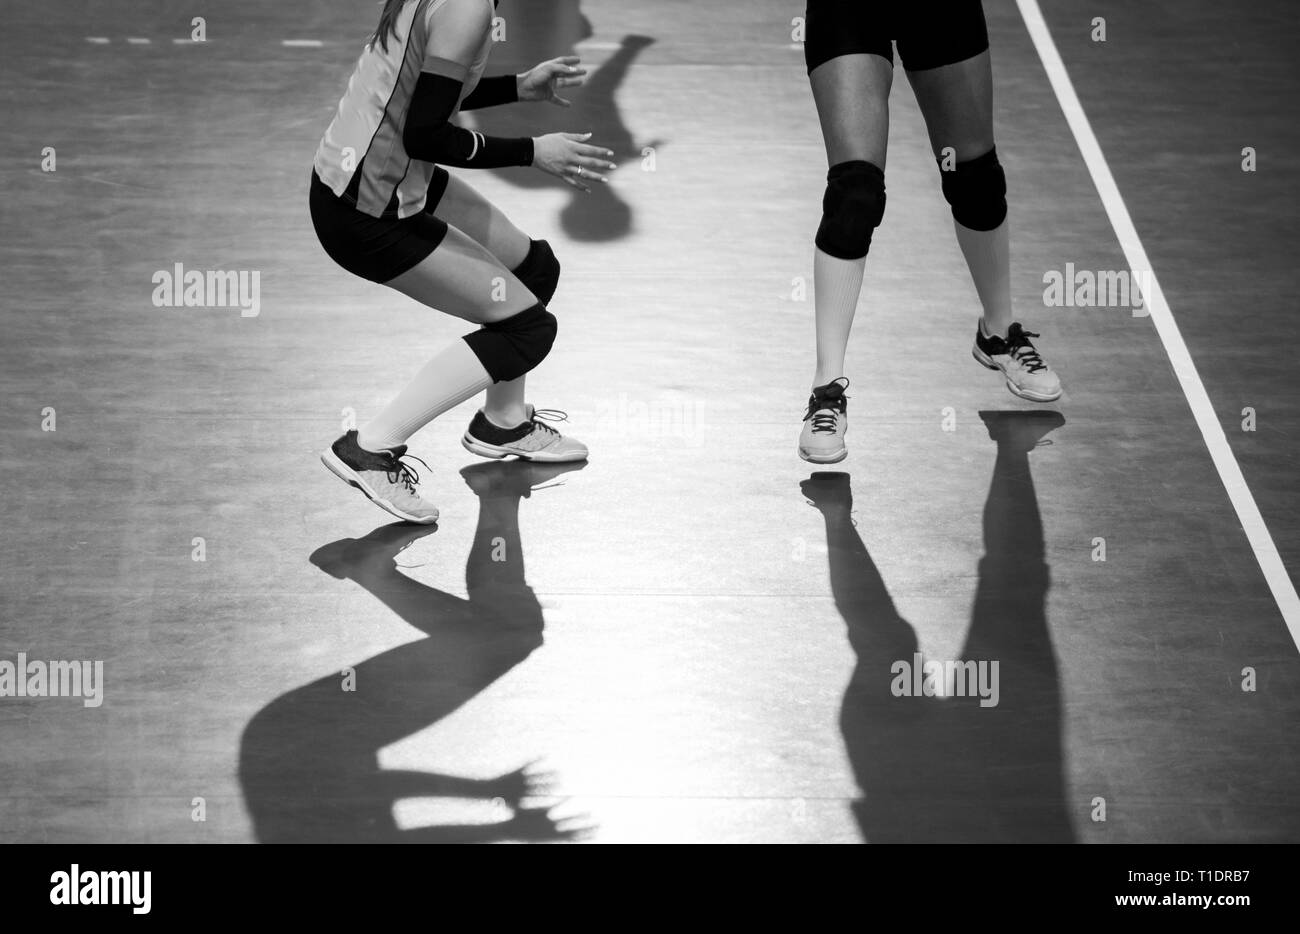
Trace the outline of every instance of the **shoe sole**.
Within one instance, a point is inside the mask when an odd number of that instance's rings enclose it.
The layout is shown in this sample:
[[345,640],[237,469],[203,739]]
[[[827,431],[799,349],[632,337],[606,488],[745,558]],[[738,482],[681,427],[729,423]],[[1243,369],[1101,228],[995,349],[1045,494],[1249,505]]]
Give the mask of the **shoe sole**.
[[436,524],[439,517],[436,508],[433,515],[428,517],[417,517],[406,513],[387,500],[379,496],[363,481],[359,475],[336,455],[331,448],[321,454],[321,460],[325,467],[342,480],[360,491],[371,501],[385,511],[407,522],[424,525]]
[[[1042,403],[1056,401],[1064,394],[1062,389],[1053,394],[1037,393],[1019,388],[1003,373],[1007,389],[1014,395],[1025,400]],[[988,369],[1003,372],[993,361],[976,346],[972,348],[972,356],[979,364]]]
[[539,463],[566,463],[583,461],[588,459],[588,454],[559,456],[555,455],[547,455],[545,451],[531,452],[522,452],[481,442],[466,433],[462,438],[461,443],[468,451],[478,456],[498,460],[513,456],[523,460]]
[[847,456],[847,448],[845,447],[830,455],[811,454],[800,447],[798,451],[800,457],[807,462],[819,464],[832,464],[842,462]]

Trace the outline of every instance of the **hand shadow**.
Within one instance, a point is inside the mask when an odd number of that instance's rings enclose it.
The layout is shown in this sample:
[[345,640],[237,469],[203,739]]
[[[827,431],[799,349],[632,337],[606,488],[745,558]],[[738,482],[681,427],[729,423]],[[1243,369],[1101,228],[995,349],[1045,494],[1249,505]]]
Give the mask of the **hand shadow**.
[[894,696],[916,666],[918,642],[914,629],[900,616],[853,522],[850,480],[846,473],[814,473],[800,488],[825,519],[832,590],[857,661],[841,707],[841,731],[862,798],[852,806],[866,842],[1073,842],[1074,834],[1066,808],[1061,735],[1061,703],[1056,660],[1044,614],[1050,572],[1044,560],[1043,531],[1027,454],[1065,420],[1057,412],[980,412],[998,451],[983,518],[985,548],[966,643],[958,661],[998,663],[996,705],[982,706],[978,691],[968,687],[963,696]]
[[[644,147],[659,148],[661,140],[638,144],[625,124],[615,97],[637,55],[656,40],[639,34],[624,36],[619,49],[590,76],[583,87],[563,90],[560,95],[572,101],[573,107],[561,111],[548,105],[524,104],[465,114],[479,131],[504,136],[536,135],[540,132],[593,132],[592,143],[614,151],[617,165],[639,165]],[[498,44],[488,70],[494,73],[503,69],[526,70],[541,61],[574,53],[574,45],[592,35],[591,24],[581,12],[579,0],[529,0],[511,4],[507,16],[509,41]],[[557,178],[534,171],[497,170],[498,176],[524,189],[561,188],[571,196],[559,219],[566,235],[579,242],[606,242],[627,236],[633,229],[633,209],[617,195],[614,185],[594,184],[590,195],[577,190]]]
[[[378,528],[359,540],[345,539],[317,548],[309,560],[332,577],[353,580],[425,636],[353,665],[353,690],[345,690],[344,673],[332,674],[280,696],[253,716],[241,739],[239,778],[258,842],[488,842],[502,840],[567,840],[585,835],[583,819],[562,819],[546,807],[524,807],[548,794],[550,777],[532,764],[496,778],[476,779],[415,770],[385,770],[378,765],[380,749],[447,717],[525,659],[543,643],[543,612],[532,590],[527,586],[518,523],[519,502],[535,487],[583,464],[547,465],[496,462],[467,468],[461,472],[479,499],[478,525],[466,568],[468,600],[426,586],[401,573],[393,561],[402,550],[433,531],[434,527],[397,523]],[[511,809],[509,818],[490,823],[399,829],[392,808],[400,798],[439,797],[498,799]]]

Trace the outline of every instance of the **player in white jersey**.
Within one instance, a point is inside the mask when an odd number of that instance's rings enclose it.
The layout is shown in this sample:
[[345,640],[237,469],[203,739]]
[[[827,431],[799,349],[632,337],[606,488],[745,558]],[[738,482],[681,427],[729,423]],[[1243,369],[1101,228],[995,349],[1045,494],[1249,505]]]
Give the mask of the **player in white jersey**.
[[327,467],[392,514],[412,522],[435,523],[438,511],[420,495],[416,470],[405,460],[407,439],[433,419],[486,389],[486,399],[461,440],[469,451],[491,458],[515,457],[550,463],[585,460],[588,449],[545,423],[564,414],[535,409],[525,401],[525,375],[547,356],[556,335],[557,321],[547,308],[558,282],[560,266],[546,241],[532,241],[492,204],[443,168],[537,167],[582,190],[606,182],[613,152],[588,144],[589,135],[558,133],[534,138],[502,139],[467,130],[451,122],[457,112],[523,100],[568,105],[558,92],[581,84],[586,73],[575,56],[546,61],[524,74],[483,77],[492,44],[493,0],[386,0],[378,28],[359,59],[337,111],[315,154],[310,201],[313,224],[324,250],[346,270],[399,291],[424,304],[481,326],[436,355],[377,417],[338,439],[321,457]]

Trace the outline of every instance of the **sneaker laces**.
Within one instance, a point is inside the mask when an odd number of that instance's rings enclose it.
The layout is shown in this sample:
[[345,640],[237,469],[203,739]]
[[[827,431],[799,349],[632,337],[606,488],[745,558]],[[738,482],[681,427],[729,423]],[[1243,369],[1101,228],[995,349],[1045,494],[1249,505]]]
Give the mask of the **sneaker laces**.
[[838,419],[838,411],[834,410],[823,409],[804,417],[806,422],[811,417],[813,433],[826,433],[833,434],[836,430]]
[[386,471],[389,482],[401,485],[413,495],[418,495],[416,487],[420,479],[419,473],[409,464],[405,462],[407,458],[418,462],[427,470],[431,469],[427,463],[414,455],[404,454],[399,457],[391,456],[391,466]]
[[1039,338],[1040,334],[1029,332],[1018,326],[1013,325],[1005,341],[1008,353],[1032,374],[1048,368],[1038,352],[1030,342],[1028,338]]
[[840,377],[827,386],[838,386],[842,380],[841,393],[837,398],[830,399],[825,395],[819,395],[816,391],[811,395],[803,421],[812,421],[812,433],[836,433],[839,415],[846,413],[848,397],[843,395],[843,390],[847,389],[849,382],[846,378]]
[[534,409],[531,421],[535,430],[540,430],[560,438],[561,433],[556,429],[545,423],[549,422],[563,422],[568,420],[568,414],[562,410],[548,409]]

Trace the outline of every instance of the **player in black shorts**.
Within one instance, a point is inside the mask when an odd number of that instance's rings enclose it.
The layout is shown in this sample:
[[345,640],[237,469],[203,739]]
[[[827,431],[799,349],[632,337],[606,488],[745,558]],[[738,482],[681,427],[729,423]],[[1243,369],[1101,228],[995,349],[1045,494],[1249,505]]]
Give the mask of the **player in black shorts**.
[[1056,400],[1062,392],[1059,380],[1030,342],[1033,335],[1015,321],[1012,312],[1005,175],[998,161],[993,134],[991,73],[987,29],[980,0],[902,0],[898,2],[807,0],[805,57],[823,132],[830,167],[815,251],[816,371],[799,444],[800,457],[816,463],[834,463],[846,458],[845,350],[861,288],[867,254],[874,229],[882,222],[886,202],[884,176],[895,43],[925,119],[932,149],[940,168],[943,194],[951,206],[957,238],[984,310],[972,350],[977,362],[1002,374],[1010,392],[1037,403]]
[[549,246],[522,233],[493,205],[443,168],[485,169],[529,165],[558,176],[579,190],[604,181],[613,152],[587,144],[588,136],[559,133],[534,138],[504,139],[465,130],[452,121],[457,112],[524,100],[566,104],[557,91],[581,84],[585,73],[574,56],[544,62],[522,75],[484,76],[493,41],[494,0],[387,0],[377,29],[358,60],[338,109],[315,154],[310,201],[312,221],[324,251],[349,272],[396,290],[428,306],[481,326],[433,357],[397,397],[358,430],[345,433],[321,457],[327,468],[396,517],[427,524],[436,521],[439,511],[419,494],[417,472],[405,459],[407,439],[434,418],[486,390],[486,401],[463,434],[462,445],[480,456],[562,463],[586,459],[588,449],[545,423],[563,414],[537,409],[526,402],[524,377],[550,353],[558,323],[547,307],[558,283],[560,266]]

